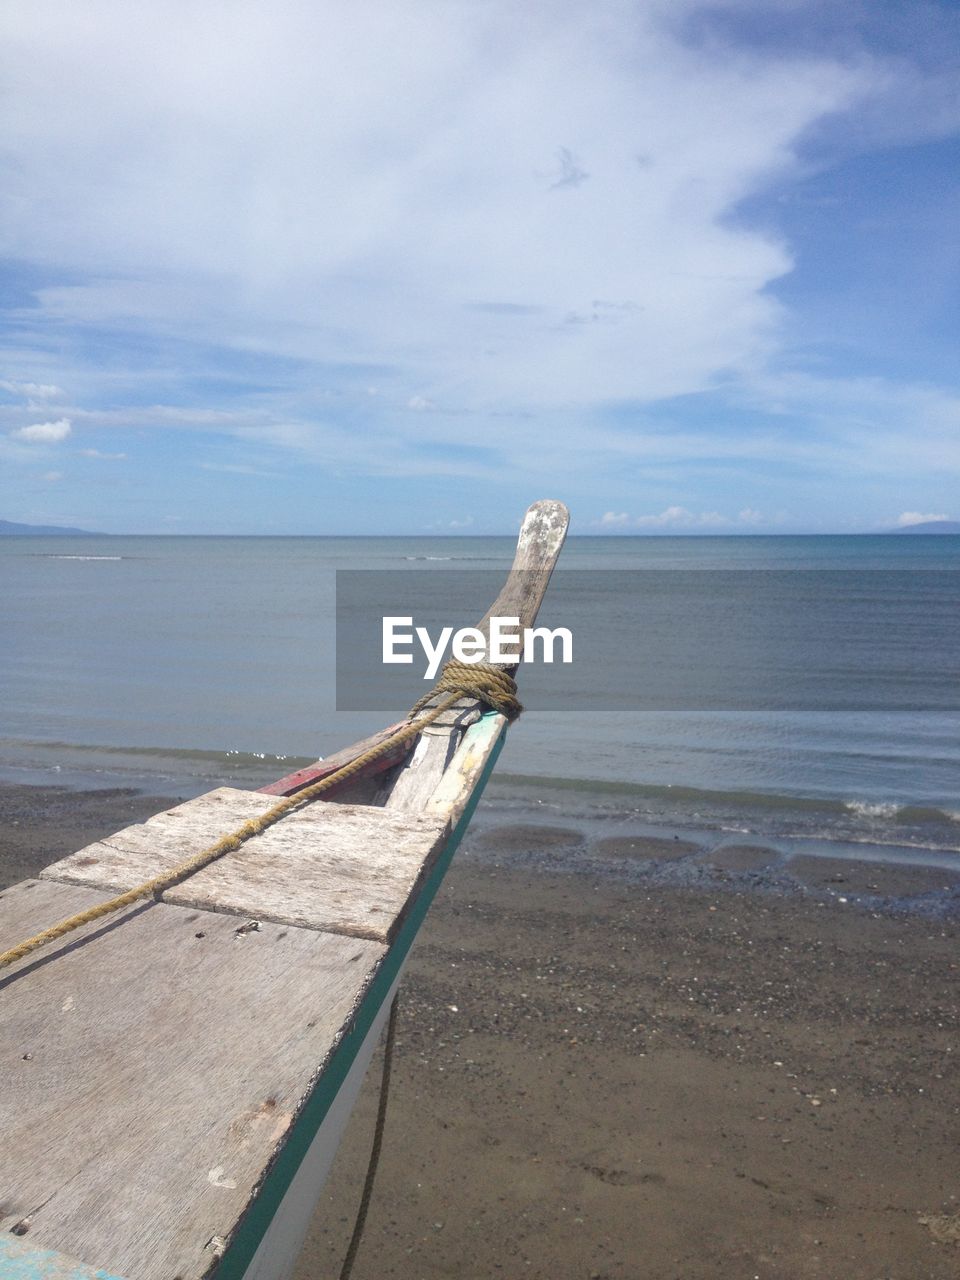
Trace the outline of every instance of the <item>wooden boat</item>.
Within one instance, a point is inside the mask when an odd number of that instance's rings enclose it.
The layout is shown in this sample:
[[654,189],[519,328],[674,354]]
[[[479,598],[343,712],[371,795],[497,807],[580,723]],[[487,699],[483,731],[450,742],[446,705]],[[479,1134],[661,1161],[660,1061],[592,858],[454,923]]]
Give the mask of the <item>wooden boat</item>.
[[[296,796],[374,747],[383,751],[344,783],[163,892],[79,928],[0,970],[0,1019],[3,1061],[0,1113],[0,1276],[13,1280],[236,1280],[277,1280],[290,1274],[418,929],[462,837],[503,742],[508,720],[465,695],[410,741],[396,746],[390,730],[259,791],[220,788],[98,842],[0,894],[0,946],[6,946],[151,877],[288,796]],[[508,582],[479,627],[486,634],[490,617],[516,617],[532,626],[565,535],[568,515],[561,503],[541,502],[527,512]]]

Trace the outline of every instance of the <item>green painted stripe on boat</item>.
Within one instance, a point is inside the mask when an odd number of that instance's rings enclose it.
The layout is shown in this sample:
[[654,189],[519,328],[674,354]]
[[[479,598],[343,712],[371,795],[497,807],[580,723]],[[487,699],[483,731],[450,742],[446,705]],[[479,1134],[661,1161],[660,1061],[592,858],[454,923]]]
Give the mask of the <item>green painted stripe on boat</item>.
[[214,1273],[214,1280],[241,1280],[365,1040],[408,953],[467,828],[504,744],[506,733],[505,728],[498,738],[463,813],[367,991],[352,1025],[334,1051],[312,1093],[303,1107],[295,1127],[264,1181],[256,1199],[248,1209]]
[[119,1277],[100,1269],[93,1269],[74,1259],[53,1250],[39,1249],[8,1233],[1,1233],[0,1238],[0,1275],[3,1280],[124,1280]]

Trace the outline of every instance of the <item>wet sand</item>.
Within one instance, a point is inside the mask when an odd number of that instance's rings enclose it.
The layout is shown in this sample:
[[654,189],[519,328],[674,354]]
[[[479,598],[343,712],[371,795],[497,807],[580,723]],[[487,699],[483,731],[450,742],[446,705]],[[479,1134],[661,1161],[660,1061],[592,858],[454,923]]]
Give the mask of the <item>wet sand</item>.
[[[697,845],[682,856],[668,846],[600,849],[528,824],[508,824],[487,804],[429,915],[407,970],[382,1165],[354,1278],[520,1277],[668,1280],[945,1280],[960,1275],[960,1165],[958,1161],[958,923],[953,910],[932,915],[877,903],[878,868],[804,866],[780,880],[767,880],[764,856],[730,854],[724,867]],[[11,880],[172,802],[133,793],[0,787],[0,877]],[[296,1280],[337,1275],[356,1209],[376,1103],[378,1056],[309,1235]],[[864,877],[864,899],[835,875]]]

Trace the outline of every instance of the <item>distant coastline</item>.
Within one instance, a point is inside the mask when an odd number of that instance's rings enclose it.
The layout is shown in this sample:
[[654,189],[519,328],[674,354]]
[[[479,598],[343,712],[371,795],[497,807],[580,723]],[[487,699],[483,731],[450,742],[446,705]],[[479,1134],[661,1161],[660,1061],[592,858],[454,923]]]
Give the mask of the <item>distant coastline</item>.
[[0,536],[48,536],[55,535],[78,536],[110,536],[100,534],[96,532],[78,528],[47,525],[34,525],[0,520]]
[[960,522],[948,520],[939,520],[921,522],[886,531],[891,534],[912,535],[953,535],[960,534]]

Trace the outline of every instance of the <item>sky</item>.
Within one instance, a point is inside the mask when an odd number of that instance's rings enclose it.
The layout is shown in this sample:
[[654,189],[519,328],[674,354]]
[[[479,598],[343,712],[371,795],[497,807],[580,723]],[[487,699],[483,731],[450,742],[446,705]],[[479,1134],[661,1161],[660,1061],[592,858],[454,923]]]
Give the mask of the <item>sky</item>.
[[595,0],[326,0],[5,1],[0,18],[0,519],[136,533],[287,534],[509,534],[532,499],[563,498],[580,534],[859,532],[960,515],[960,5],[882,0]]

